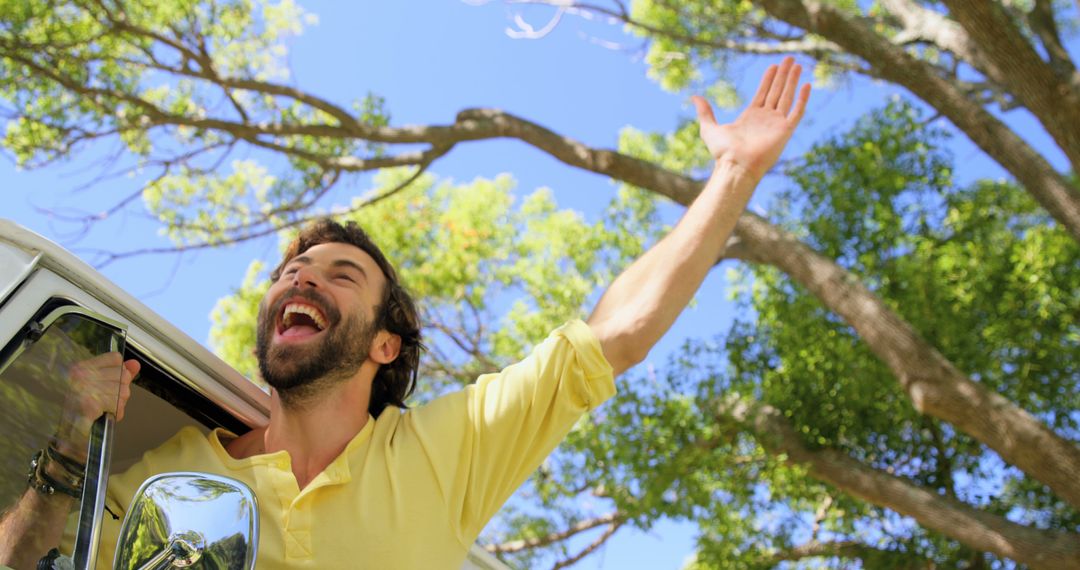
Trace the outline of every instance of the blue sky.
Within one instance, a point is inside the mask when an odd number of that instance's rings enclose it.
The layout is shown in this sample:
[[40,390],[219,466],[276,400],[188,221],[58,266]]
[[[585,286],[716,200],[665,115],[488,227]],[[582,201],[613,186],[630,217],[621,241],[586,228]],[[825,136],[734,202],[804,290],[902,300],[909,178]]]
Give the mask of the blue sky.
[[[597,147],[615,147],[620,129],[630,125],[643,130],[667,131],[692,112],[686,94],[667,94],[646,77],[639,40],[622,35],[620,27],[568,18],[543,40],[513,40],[504,32],[519,7],[495,2],[477,7],[457,0],[398,0],[391,2],[300,1],[320,21],[290,42],[292,80],[302,88],[343,104],[372,91],[385,97],[394,124],[451,122],[458,111],[468,107],[499,107]],[[0,161],[0,179],[8,198],[0,215],[12,219],[80,253],[96,247],[116,251],[168,244],[157,235],[156,225],[142,218],[139,204],[94,226],[88,234],[74,238],[74,227],[51,219],[36,208],[102,210],[137,188],[138,178],[107,181],[85,190],[75,191],[99,172],[92,162],[113,147],[95,148],[70,163],[35,172],[16,172],[10,160]],[[196,339],[206,341],[213,304],[239,284],[250,259],[275,259],[277,242],[271,238],[225,249],[175,256],[142,257],[120,261],[106,267],[103,273]],[[599,176],[575,170],[518,141],[488,141],[461,145],[430,169],[436,176],[463,181],[512,172],[522,195],[542,186],[551,187],[560,205],[594,215],[611,197],[616,185]],[[647,537],[633,531],[621,530],[605,549],[586,560],[579,568],[676,568],[694,549],[689,528],[663,523]],[[863,110],[882,105],[898,88],[857,80],[836,89],[816,89],[806,118],[785,156],[792,157],[824,133],[835,132],[850,124]],[[726,300],[726,281],[720,269],[707,280],[695,304],[649,357],[658,364],[686,338],[725,332],[733,314]],[[960,136],[953,145],[960,180],[1003,174]],[[733,64],[732,75],[746,98],[768,59]],[[343,186],[322,205],[330,206],[368,188],[366,177]],[[769,193],[785,183],[780,176],[767,177],[750,208],[760,208]],[[1044,149],[1046,138],[1039,130],[1023,126],[1024,135]],[[538,27],[547,19],[541,9],[525,12]],[[603,45],[597,39],[622,43],[622,50]],[[1009,122],[1030,126],[1030,120],[1018,115]],[[665,215],[674,222],[680,209],[668,208]],[[1063,157],[1050,155],[1056,166],[1065,167]],[[729,112],[717,114],[721,120],[734,116]]]

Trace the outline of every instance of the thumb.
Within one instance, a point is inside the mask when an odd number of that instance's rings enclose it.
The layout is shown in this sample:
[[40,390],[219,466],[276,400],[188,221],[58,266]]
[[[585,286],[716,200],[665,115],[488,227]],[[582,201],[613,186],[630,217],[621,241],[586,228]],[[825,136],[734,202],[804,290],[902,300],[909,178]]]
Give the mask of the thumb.
[[716,124],[716,120],[711,106],[704,97],[693,95],[691,99],[696,109],[698,121],[700,125],[711,124]]

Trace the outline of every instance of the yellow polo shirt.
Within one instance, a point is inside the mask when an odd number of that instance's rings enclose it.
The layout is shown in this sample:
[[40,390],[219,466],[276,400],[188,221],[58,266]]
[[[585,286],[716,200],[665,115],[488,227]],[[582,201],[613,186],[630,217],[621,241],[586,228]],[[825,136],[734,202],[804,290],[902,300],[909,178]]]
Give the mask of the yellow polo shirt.
[[[404,413],[393,407],[370,419],[336,459],[304,489],[298,488],[285,451],[236,460],[225,451],[220,438],[232,436],[219,429],[206,436],[194,428],[186,428],[123,474],[110,478],[108,503],[114,511],[124,510],[140,484],[151,475],[169,471],[202,471],[240,479],[256,491],[260,512],[258,569],[289,568],[458,569],[485,524],[560,442],[581,416],[615,394],[612,370],[602,354],[598,341],[584,322],[574,320],[557,329],[524,360],[498,373],[481,376],[475,384]],[[99,569],[110,565],[120,521],[108,520],[103,528]]]

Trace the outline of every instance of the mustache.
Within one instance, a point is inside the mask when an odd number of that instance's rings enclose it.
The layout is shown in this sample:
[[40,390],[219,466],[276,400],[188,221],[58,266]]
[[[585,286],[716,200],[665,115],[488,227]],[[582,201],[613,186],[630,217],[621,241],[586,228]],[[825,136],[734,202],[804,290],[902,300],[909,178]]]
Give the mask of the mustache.
[[336,325],[340,318],[340,312],[335,308],[321,295],[314,290],[309,288],[303,289],[292,287],[281,294],[278,299],[271,307],[268,316],[270,316],[269,322],[275,322],[280,315],[284,305],[288,301],[294,300],[298,298],[307,301],[318,309],[326,318],[330,326]]

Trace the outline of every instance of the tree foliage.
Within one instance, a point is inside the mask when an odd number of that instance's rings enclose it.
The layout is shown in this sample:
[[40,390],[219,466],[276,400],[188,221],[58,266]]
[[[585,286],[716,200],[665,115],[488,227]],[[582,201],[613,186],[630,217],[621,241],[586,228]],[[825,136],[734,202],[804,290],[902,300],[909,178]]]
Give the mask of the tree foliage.
[[[628,373],[615,400],[583,422],[485,534],[491,550],[521,566],[574,564],[623,528],[651,529],[660,520],[691,521],[699,530],[695,568],[848,567],[855,561],[867,568],[1080,568],[1079,416],[1080,292],[1080,79],[1070,50],[1078,7],[1064,0],[992,1],[636,0],[603,4],[548,2],[555,14],[605,14],[645,41],[650,74],[667,90],[708,87],[714,95],[733,100],[726,74],[733,57],[792,53],[815,60],[818,79],[841,85],[855,74],[895,83],[912,97],[890,102],[786,164],[787,186],[764,216],[744,213],[724,257],[740,261],[737,300],[746,311],[729,332],[687,343],[668,363]],[[307,16],[291,2],[73,0],[62,2],[0,1],[0,96],[9,119],[3,146],[25,167],[48,166],[99,140],[121,140],[138,167],[156,172],[143,189],[114,207],[141,199],[179,248],[207,247],[277,233],[284,241],[340,179],[381,168],[374,189],[333,213],[369,224],[421,301],[434,349],[422,365],[435,394],[518,358],[553,325],[587,307],[590,296],[656,235],[655,197],[689,205],[707,162],[690,123],[667,135],[625,130],[618,151],[591,148],[521,117],[492,109],[465,109],[448,124],[396,127],[376,94],[343,105],[303,90],[288,79],[282,38],[299,33]],[[509,176],[456,185],[435,181],[424,170],[460,143],[502,137],[517,138],[568,164],[624,183],[602,220],[559,210],[550,194],[539,191],[513,205]],[[249,349],[264,265],[253,264],[243,285],[215,309],[214,343],[222,356],[254,375]],[[955,184],[947,139],[965,136],[1009,173],[1008,179]],[[1049,150],[1039,150],[1009,126],[1008,113],[1028,112],[1050,137]]]

